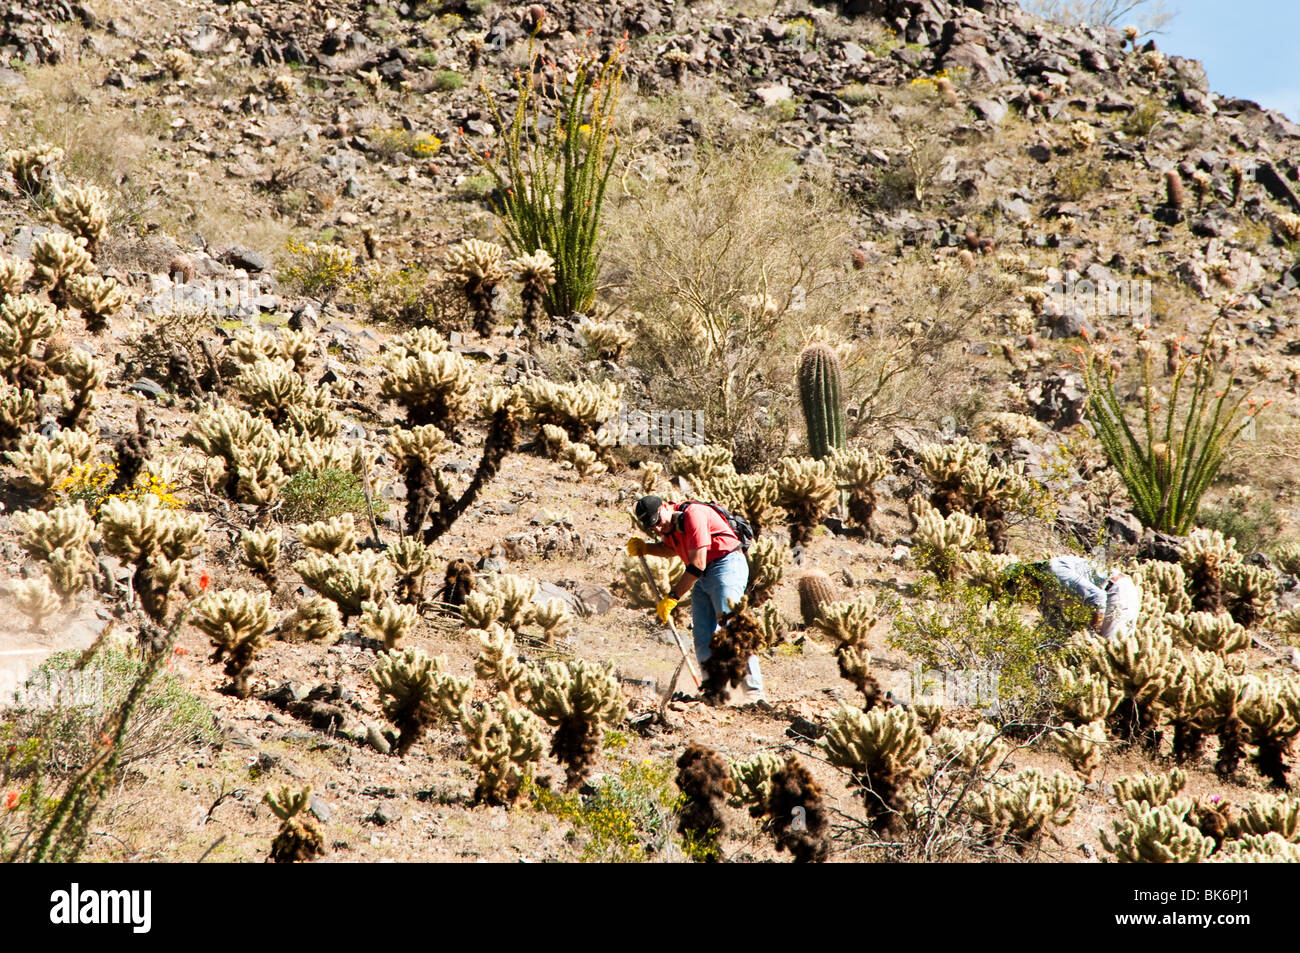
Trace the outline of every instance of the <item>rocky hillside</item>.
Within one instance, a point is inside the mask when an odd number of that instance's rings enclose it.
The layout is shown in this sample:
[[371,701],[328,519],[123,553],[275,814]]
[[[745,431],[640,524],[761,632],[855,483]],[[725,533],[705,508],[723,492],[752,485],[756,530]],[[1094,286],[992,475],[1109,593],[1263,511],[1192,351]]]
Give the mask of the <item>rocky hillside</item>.
[[[820,9],[787,3],[133,3],[18,0],[0,24],[0,428],[1,692],[27,684],[0,721],[10,752],[0,767],[0,851],[119,860],[604,860],[1295,859],[1297,802],[1285,794],[1300,714],[1296,451],[1300,443],[1300,124],[1209,90],[1202,66],[1116,28],[1061,29],[1000,1],[881,0]],[[599,281],[588,313],[543,313],[556,262],[499,246],[500,170],[521,88],[541,103],[541,134],[592,148],[603,128],[561,129],[552,105],[594,55],[616,75]],[[1162,393],[1199,367],[1241,404],[1241,435],[1188,524],[1152,528],[1084,419],[1086,356],[1137,420],[1142,360]],[[716,498],[756,525],[749,610],[723,633],[702,694],[690,684],[637,561],[623,555],[641,493]],[[1145,596],[1137,633],[1108,644],[1052,629],[1007,571],[1070,550],[1130,571]],[[22,840],[50,821],[33,779],[73,792],[105,773],[121,777],[86,828]],[[770,705],[746,704],[735,665],[760,652]],[[628,436],[639,414],[663,412],[666,426],[696,421],[684,440]],[[107,696],[100,710],[50,708],[52,686]],[[847,453],[819,445],[817,415],[841,415]],[[133,681],[156,669],[149,696],[124,723],[117,715]],[[837,402],[808,398],[813,365],[836,380]],[[662,585],[682,567],[654,561]]]

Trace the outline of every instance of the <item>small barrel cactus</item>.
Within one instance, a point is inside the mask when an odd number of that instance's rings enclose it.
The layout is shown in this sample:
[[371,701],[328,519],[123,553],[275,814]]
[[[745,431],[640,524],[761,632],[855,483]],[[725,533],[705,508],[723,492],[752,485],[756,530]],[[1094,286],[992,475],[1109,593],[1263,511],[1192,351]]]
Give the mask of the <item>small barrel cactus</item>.
[[814,459],[825,459],[833,450],[845,448],[846,421],[842,398],[840,361],[834,350],[824,343],[817,342],[809,345],[799,357],[797,374],[800,399],[806,424],[811,454]]

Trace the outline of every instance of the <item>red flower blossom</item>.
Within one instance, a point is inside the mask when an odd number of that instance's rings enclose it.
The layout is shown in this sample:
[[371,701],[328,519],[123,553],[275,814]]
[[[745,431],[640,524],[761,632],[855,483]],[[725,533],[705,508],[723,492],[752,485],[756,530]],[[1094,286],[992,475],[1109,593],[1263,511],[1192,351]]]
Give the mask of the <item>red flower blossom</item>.
[[111,748],[113,744],[112,738],[105,732],[101,732],[100,742],[103,746]]
[[176,656],[184,656],[188,654],[189,650],[183,647],[177,646],[173,648],[173,654]]
[[199,576],[198,583],[200,591],[206,591],[210,584],[211,579],[209,573],[204,569]]
[[10,791],[5,794],[4,802],[6,810],[12,811],[16,808],[21,797],[17,791]]

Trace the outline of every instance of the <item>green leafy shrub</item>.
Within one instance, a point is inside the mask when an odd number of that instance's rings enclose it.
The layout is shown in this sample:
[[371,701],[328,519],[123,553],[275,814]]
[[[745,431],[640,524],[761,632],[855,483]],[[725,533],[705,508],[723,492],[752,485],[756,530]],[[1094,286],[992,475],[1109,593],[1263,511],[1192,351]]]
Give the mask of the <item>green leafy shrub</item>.
[[434,75],[433,90],[440,92],[448,92],[458,90],[464,87],[466,82],[463,75],[453,70],[441,70]]
[[[319,471],[300,470],[281,488],[282,505],[281,518],[286,523],[310,520],[328,520],[350,513],[360,522],[369,519],[361,477],[349,471],[327,468]],[[372,500],[377,517],[387,512],[387,504],[380,496]]]
[[337,245],[314,242],[303,242],[291,238],[284,246],[284,254],[277,276],[282,283],[302,295],[321,296],[328,300],[356,274],[355,252]]

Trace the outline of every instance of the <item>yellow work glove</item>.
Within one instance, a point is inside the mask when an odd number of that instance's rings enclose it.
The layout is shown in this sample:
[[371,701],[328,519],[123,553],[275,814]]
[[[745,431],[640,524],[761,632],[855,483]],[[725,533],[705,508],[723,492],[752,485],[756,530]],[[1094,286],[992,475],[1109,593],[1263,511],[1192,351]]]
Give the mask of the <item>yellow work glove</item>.
[[671,596],[666,596],[658,602],[656,609],[656,614],[661,622],[667,624],[670,614],[678,604],[678,600]]
[[638,557],[645,555],[647,545],[645,540],[639,537],[633,537],[628,540],[626,550],[629,556]]

